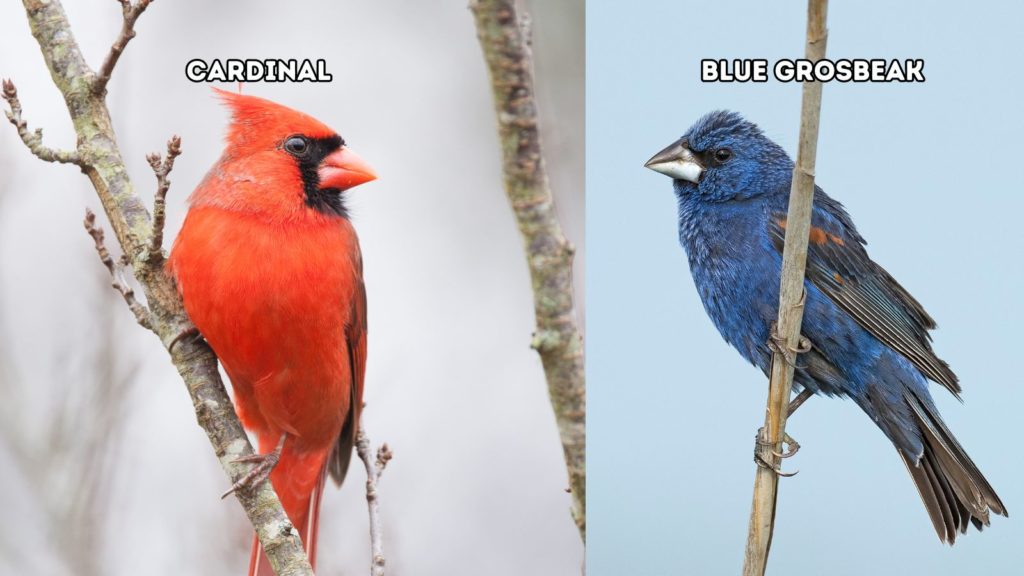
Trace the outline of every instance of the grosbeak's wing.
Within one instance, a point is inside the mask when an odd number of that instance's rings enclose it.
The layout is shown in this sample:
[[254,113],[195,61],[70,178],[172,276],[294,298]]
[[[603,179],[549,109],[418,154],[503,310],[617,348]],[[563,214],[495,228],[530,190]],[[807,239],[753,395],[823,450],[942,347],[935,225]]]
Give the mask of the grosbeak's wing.
[[[935,328],[935,323],[919,303],[882,268],[871,260],[864,249],[863,240],[840,219],[823,218],[815,218],[810,232],[806,270],[806,277],[809,281],[876,338],[906,358],[928,378],[943,385],[959,398],[960,387],[956,376],[945,362],[938,358],[931,349],[929,330]],[[769,220],[770,240],[781,255],[783,247],[787,215],[778,212]]]
[[328,467],[332,479],[339,485],[344,479],[350,462],[358,428],[362,405],[367,347],[367,308],[365,287],[362,278],[362,259],[357,246],[355,258],[357,277],[357,283],[351,306],[350,322],[346,330],[346,342],[349,353],[349,359],[351,370],[351,394],[349,411],[341,432],[331,454]]

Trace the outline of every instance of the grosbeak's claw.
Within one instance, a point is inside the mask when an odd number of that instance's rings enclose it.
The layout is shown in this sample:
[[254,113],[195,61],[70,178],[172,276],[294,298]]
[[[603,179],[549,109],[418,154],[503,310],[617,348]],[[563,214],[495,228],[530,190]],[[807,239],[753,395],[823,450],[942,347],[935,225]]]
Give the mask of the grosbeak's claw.
[[780,466],[771,464],[765,460],[761,453],[762,449],[767,448],[770,453],[780,458],[788,458],[796,454],[801,446],[787,434],[784,434],[783,442],[790,447],[786,452],[780,453],[774,450],[773,443],[769,442],[765,437],[765,430],[763,426],[758,431],[755,441],[754,461],[758,466],[772,471],[781,477],[791,477],[796,475],[800,471],[797,470],[791,473],[782,472]]
[[773,466],[767,462],[757,453],[755,456],[755,463],[759,466],[766,469],[770,470],[780,477],[792,477],[798,474],[800,470],[796,470],[792,473],[782,472],[780,467],[776,466]]
[[780,458],[789,458],[795,455],[800,450],[800,444],[796,441],[787,433],[784,434],[783,444],[789,447],[782,454],[772,449],[772,454]]
[[795,347],[788,345],[787,341],[778,332],[778,327],[776,322],[772,322],[769,338],[767,345],[772,352],[780,354],[785,362],[795,368],[804,368],[796,363],[796,358],[798,354],[809,352],[813,347],[813,343],[805,336],[801,334]]

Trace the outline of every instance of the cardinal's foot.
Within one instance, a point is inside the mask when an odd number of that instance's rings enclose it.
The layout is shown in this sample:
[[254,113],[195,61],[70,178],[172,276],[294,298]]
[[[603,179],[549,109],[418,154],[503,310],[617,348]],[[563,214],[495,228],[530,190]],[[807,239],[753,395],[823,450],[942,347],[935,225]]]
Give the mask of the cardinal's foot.
[[286,435],[282,435],[274,451],[266,454],[255,454],[238,458],[233,461],[239,463],[255,463],[254,467],[231,486],[221,497],[223,499],[239,490],[251,490],[268,478],[274,468],[279,462]]
[[194,326],[187,328],[174,337],[167,348],[172,354],[176,345],[187,338],[195,339],[197,340],[202,338],[200,331]]

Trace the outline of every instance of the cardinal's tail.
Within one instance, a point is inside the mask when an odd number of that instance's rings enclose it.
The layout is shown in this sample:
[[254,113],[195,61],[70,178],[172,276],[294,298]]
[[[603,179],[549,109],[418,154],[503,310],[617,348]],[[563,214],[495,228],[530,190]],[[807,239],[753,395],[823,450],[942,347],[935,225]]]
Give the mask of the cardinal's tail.
[[965,533],[969,524],[973,524],[979,530],[989,525],[989,512],[1007,517],[1007,511],[1001,500],[939,416],[929,399],[923,401],[910,391],[906,391],[904,397],[921,435],[923,450],[916,459],[907,455],[903,450],[899,451],[916,485],[940,540],[951,545],[955,542],[958,533]]
[[[315,569],[320,507],[326,479],[326,453],[304,453],[296,454],[290,451],[287,442],[281,458],[271,475],[271,481],[293,526],[298,529],[301,540],[310,562]],[[263,551],[258,539],[254,537],[250,561],[249,576],[274,576],[274,572],[266,555]]]

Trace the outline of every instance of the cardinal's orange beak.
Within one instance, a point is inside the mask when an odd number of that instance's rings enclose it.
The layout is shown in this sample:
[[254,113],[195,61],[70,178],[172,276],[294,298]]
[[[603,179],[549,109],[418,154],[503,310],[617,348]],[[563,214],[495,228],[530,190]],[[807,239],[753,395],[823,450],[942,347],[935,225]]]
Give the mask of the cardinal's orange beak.
[[344,146],[338,150],[324,158],[319,167],[318,172],[320,183],[320,188],[334,188],[345,190],[376,179],[377,175],[373,169],[363,159]]

